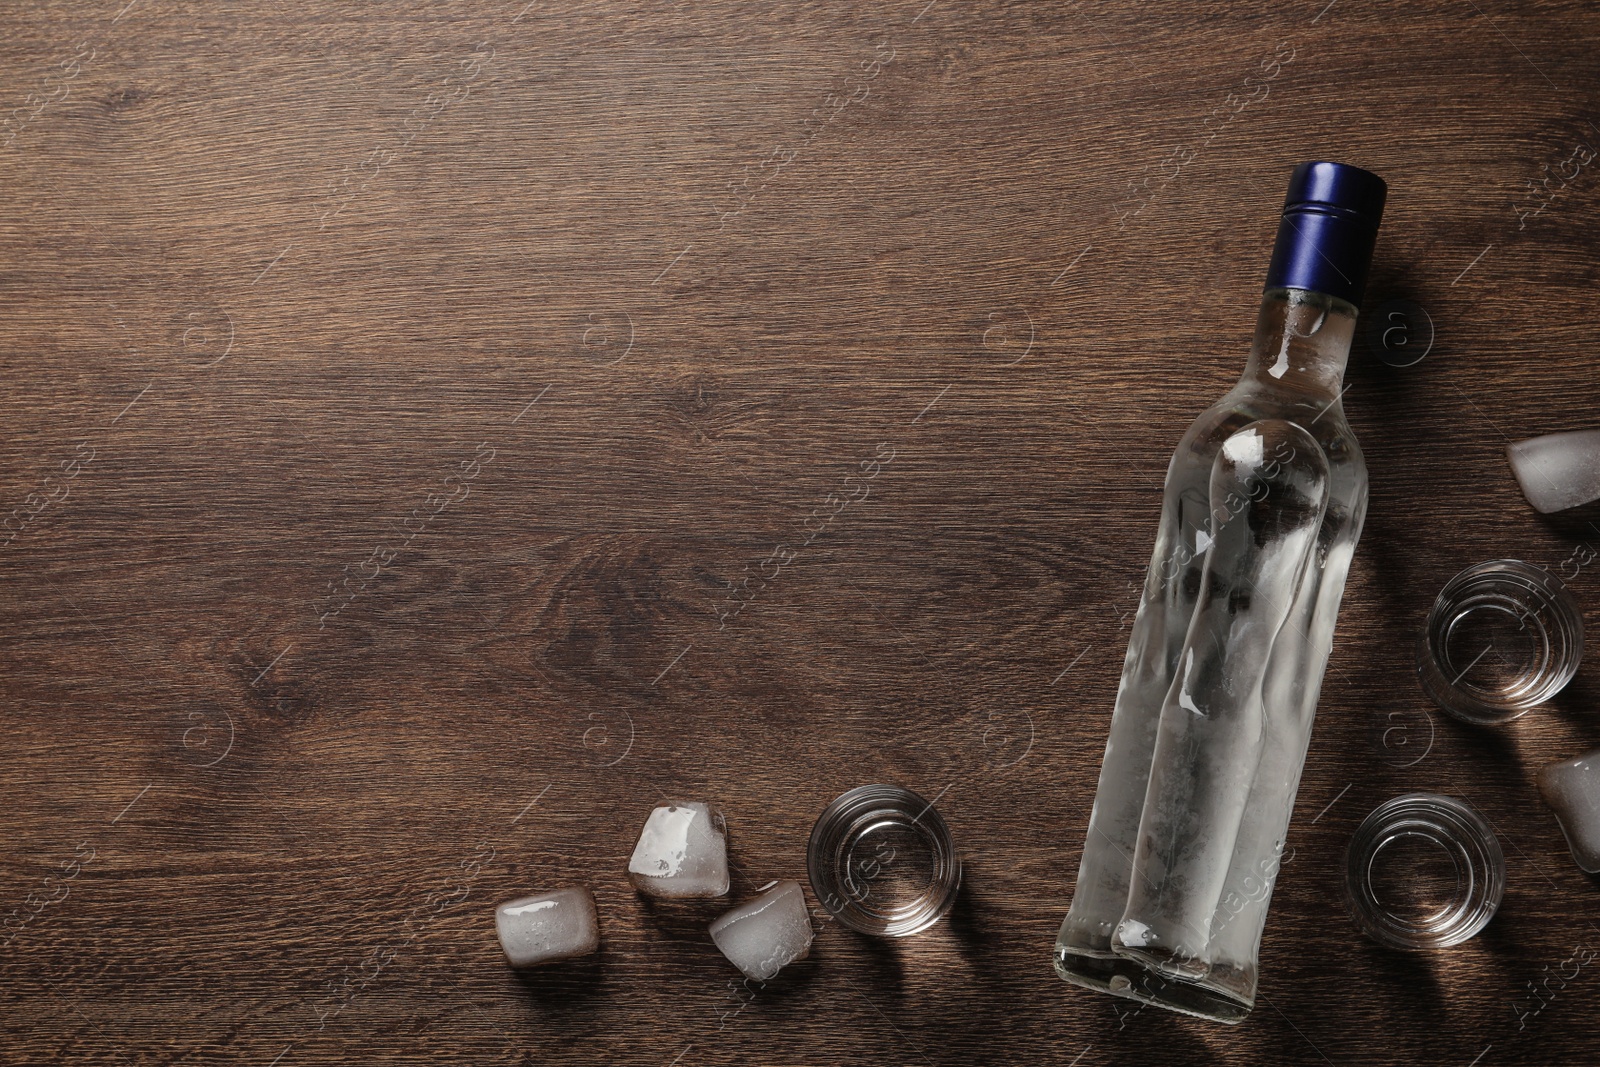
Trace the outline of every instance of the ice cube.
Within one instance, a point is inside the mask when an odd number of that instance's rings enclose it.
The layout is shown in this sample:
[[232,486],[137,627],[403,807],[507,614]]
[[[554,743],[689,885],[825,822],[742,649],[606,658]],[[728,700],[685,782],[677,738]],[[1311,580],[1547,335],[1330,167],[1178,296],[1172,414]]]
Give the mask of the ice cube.
[[661,898],[704,898],[725,896],[729,889],[726,841],[721,815],[704,803],[690,802],[659,806],[652,811],[637,842],[628,866],[628,877],[641,892]]
[[520,898],[500,905],[496,911],[496,926],[502,949],[512,967],[526,967],[596,952],[599,942],[596,907],[591,893],[583,887],[566,887],[549,892]]
[[1507,451],[1509,462],[1527,500],[1540,513],[1552,513],[1600,499],[1600,429],[1550,434],[1509,445]]
[[771,979],[786,965],[809,955],[813,934],[803,892],[796,880],[781,881],[772,889],[726,913],[712,923],[710,929],[711,938],[725,956],[749,978],[761,981]]
[[1542,767],[1537,774],[1538,786],[1546,802],[1554,812],[1564,833],[1574,860],[1581,869],[1589,873],[1600,873],[1600,749],[1595,749],[1582,756]]

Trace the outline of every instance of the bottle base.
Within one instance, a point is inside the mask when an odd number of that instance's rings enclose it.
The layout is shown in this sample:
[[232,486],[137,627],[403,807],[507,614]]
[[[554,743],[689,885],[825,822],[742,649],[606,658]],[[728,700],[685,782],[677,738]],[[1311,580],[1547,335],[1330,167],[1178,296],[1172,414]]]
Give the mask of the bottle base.
[[1065,982],[1094,991],[1123,997],[1183,1014],[1231,1025],[1241,1023],[1253,1008],[1253,976],[1239,969],[1214,965],[1203,984],[1160,974],[1140,962],[1108,951],[1103,953],[1058,945],[1054,955],[1055,971]]
[[1120,926],[1118,936],[1113,938],[1112,949],[1117,955],[1141,965],[1153,974],[1186,982],[1202,982],[1210,975],[1211,965],[1191,954],[1163,946],[1146,932],[1143,946],[1137,947],[1128,944],[1122,939]]

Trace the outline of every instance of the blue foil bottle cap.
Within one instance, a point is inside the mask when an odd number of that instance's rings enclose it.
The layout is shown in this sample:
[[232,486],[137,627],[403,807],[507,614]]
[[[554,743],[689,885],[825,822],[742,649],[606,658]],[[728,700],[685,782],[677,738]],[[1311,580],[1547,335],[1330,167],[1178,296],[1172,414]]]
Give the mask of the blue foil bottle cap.
[[1386,198],[1386,184],[1378,175],[1347,164],[1317,161],[1301,163],[1292,174],[1265,288],[1299,288],[1325,293],[1359,306]]

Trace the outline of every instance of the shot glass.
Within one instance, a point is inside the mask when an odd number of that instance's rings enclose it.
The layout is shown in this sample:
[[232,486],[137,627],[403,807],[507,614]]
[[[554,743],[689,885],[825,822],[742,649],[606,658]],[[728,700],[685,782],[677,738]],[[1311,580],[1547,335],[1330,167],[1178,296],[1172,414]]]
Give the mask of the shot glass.
[[1457,945],[1478,933],[1492,919],[1502,899],[1507,875],[1503,852],[1491,827],[1470,804],[1457,798],[1421,793],[1400,795],[1376,808],[1358,828],[1347,849],[1346,898],[1356,925],[1377,942],[1393,948],[1415,951]]
[[952,906],[960,885],[961,866],[947,825],[937,810],[917,794],[897,786],[879,784],[854,788],[830,803],[815,823],[808,845],[808,871],[814,893],[825,908],[844,925],[866,934],[897,937],[913,935],[936,923]]
[[1494,724],[1515,718],[1558,693],[1574,676],[1582,657],[1583,631],[1581,613],[1566,586],[1546,571],[1521,561],[1504,559],[1481,563],[1463,570],[1448,582],[1430,609],[1418,656],[1419,677],[1424,690],[1442,710],[1471,724]]

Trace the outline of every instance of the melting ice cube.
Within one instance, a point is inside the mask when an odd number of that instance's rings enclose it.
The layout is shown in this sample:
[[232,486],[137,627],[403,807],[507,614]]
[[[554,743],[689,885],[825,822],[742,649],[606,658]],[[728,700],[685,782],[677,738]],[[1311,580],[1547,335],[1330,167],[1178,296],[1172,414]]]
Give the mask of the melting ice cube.
[[1552,808],[1565,835],[1573,858],[1581,869],[1589,873],[1600,873],[1600,748],[1579,757],[1540,768],[1537,777],[1538,786],[1548,805]]
[[1550,434],[1509,445],[1507,451],[1509,462],[1525,496],[1533,507],[1541,513],[1552,513],[1600,499],[1600,429]]
[[730,885],[722,817],[705,803],[692,802],[659,806],[652,811],[641,833],[628,866],[628,877],[641,892],[661,898],[719,897],[727,894]]
[[726,913],[711,924],[710,931],[713,941],[726,957],[749,978],[761,981],[772,979],[785,965],[808,956],[813,935],[803,891],[797,882],[789,880]]
[[599,944],[597,914],[593,897],[586,888],[570,887],[521,898],[500,905],[496,911],[496,926],[502,949],[512,967],[526,967],[595,952]]

